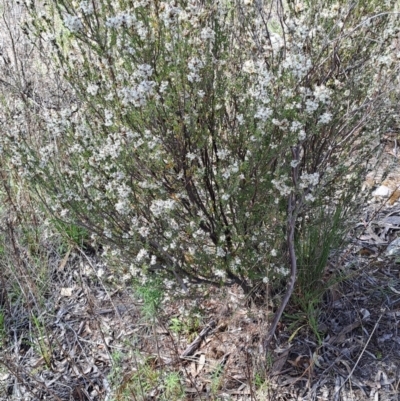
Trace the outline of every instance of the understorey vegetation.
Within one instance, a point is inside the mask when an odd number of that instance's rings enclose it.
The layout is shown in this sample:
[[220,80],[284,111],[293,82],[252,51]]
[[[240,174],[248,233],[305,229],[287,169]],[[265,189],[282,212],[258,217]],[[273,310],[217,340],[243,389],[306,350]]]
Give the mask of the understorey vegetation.
[[[64,255],[74,247],[98,254],[113,273],[108,280],[118,286],[134,286],[142,297],[155,300],[149,307],[153,314],[164,298],[172,302],[175,298],[189,296],[193,288],[239,286],[249,298],[274,297],[275,318],[262,342],[266,351],[289,299],[311,318],[328,284],[323,278],[329,257],[342,246],[364,196],[360,190],[366,174],[379,162],[382,135],[398,124],[400,43],[399,4],[397,0],[310,0],[304,1],[266,0],[174,0],[159,1],[99,0],[29,0],[3,3],[0,139],[3,227],[5,231],[3,256],[9,251],[16,255],[21,242],[40,259],[42,240]],[[25,294],[41,285],[43,280],[20,281]],[[180,384],[169,391],[181,394]],[[4,273],[4,283],[13,274]]]

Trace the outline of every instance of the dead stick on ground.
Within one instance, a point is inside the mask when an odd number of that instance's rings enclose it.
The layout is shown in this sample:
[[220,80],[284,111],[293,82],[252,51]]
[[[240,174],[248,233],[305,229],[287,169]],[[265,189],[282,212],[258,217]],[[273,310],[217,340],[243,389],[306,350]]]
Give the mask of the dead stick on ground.
[[193,341],[181,355],[180,358],[185,358],[192,355],[199,347],[201,343],[209,333],[210,331],[214,329],[216,325],[216,321],[211,321],[200,333],[197,338]]

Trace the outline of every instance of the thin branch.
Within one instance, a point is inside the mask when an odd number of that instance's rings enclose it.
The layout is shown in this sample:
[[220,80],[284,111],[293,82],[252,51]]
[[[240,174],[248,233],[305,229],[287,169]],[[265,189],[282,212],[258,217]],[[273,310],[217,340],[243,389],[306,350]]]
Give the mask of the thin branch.
[[[296,220],[298,212],[302,205],[302,201],[298,198],[296,194],[298,187],[298,181],[299,169],[297,165],[292,168],[292,182],[294,187],[292,192],[289,196],[288,203],[287,236],[287,245],[289,253],[291,272],[290,280],[288,284],[286,292],[281,304],[276,312],[272,323],[268,333],[264,341],[264,348],[266,354],[270,343],[276,331],[276,329],[284,311],[292,295],[297,277],[297,262],[295,250],[294,237]],[[293,160],[299,161],[300,155],[300,150],[299,146],[296,146],[291,149]]]
[[294,245],[294,234],[296,218],[295,209],[296,201],[296,197],[293,192],[289,197],[289,208],[287,242],[288,247],[289,251],[291,270],[291,274],[290,279],[285,295],[279,308],[276,312],[272,323],[268,333],[264,341],[264,349],[266,353],[270,343],[276,331],[278,324],[290,298],[294,290],[294,287],[297,276],[297,263]]

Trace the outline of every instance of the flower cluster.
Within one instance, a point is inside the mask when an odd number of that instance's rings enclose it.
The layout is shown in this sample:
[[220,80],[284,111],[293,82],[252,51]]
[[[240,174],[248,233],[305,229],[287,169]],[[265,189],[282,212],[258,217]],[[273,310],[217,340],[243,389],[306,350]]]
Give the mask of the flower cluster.
[[[334,214],[342,177],[362,171],[361,161],[371,152],[368,144],[378,140],[377,127],[388,123],[386,116],[394,106],[391,101],[398,93],[398,59],[392,55],[394,47],[385,47],[382,38],[388,43],[395,39],[398,14],[380,18],[395,3],[390,0],[377,7],[373,30],[368,27],[372,17],[361,5],[348,6],[344,1],[337,7],[324,0],[319,6],[290,4],[283,11],[277,2],[271,2],[274,12],[264,9],[260,2],[219,0],[213,2],[169,0],[161,2],[140,1],[111,3],[105,0],[74,2],[70,0],[59,0],[59,12],[66,28],[77,35],[69,35],[67,47],[58,24],[43,23],[61,76],[69,83],[70,96],[61,106],[34,108],[41,138],[30,139],[18,117],[8,118],[10,129],[1,137],[0,150],[7,155],[10,167],[31,180],[32,189],[39,188],[50,209],[59,219],[83,221],[96,234],[130,260],[131,272],[135,273],[155,264],[168,283],[177,271],[185,277],[216,283],[239,283],[246,288],[258,280],[270,283],[274,277],[287,276],[286,255],[280,252],[287,237],[281,228],[287,225],[289,200],[309,216],[317,213],[313,200]],[[27,107],[23,105],[9,116],[22,115]]]

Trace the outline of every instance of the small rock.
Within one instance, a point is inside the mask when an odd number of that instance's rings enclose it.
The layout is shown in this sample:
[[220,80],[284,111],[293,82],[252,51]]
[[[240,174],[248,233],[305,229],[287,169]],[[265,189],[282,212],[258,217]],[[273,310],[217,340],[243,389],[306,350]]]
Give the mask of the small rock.
[[393,190],[392,190],[388,187],[384,185],[380,185],[376,190],[372,192],[372,196],[377,197],[388,197],[392,194]]

